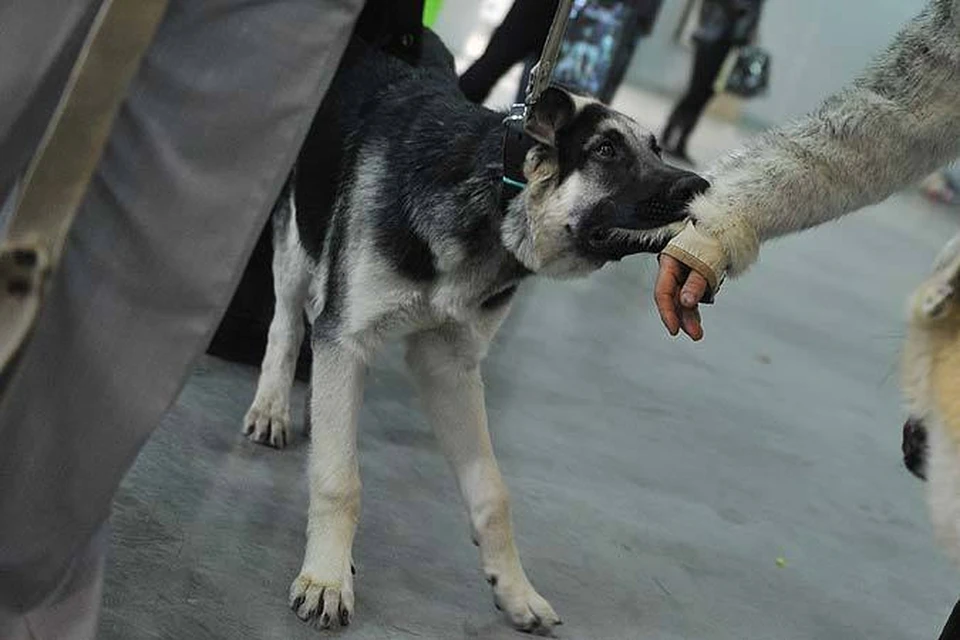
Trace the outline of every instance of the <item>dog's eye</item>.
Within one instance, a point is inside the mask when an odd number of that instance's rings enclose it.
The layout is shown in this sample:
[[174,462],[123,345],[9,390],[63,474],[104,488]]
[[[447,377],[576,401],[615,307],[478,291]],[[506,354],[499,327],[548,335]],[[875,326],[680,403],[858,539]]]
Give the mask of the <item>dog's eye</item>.
[[612,143],[608,141],[604,141],[597,146],[594,150],[595,155],[602,159],[612,159],[616,154],[616,149]]

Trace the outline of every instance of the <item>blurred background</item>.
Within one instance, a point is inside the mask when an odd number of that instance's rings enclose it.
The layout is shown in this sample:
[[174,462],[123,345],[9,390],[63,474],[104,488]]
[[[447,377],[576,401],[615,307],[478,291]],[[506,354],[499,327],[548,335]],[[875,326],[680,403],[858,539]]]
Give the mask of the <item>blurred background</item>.
[[[727,119],[739,121],[751,127],[764,127],[779,123],[812,109],[827,95],[841,87],[866,65],[874,53],[885,47],[899,28],[927,4],[922,0],[807,0],[800,2],[785,0],[768,0],[763,3],[757,42],[770,51],[775,65],[769,93],[721,111]],[[679,36],[687,21],[695,22],[702,0],[662,0],[651,34],[639,40],[624,79],[623,88],[628,94],[639,91],[657,96],[669,103],[681,95],[689,79],[693,56],[689,40]],[[444,0],[433,27],[455,53],[462,71],[482,53],[490,36],[510,8],[512,0]],[[495,99],[511,99],[519,76],[519,66],[511,76],[505,78]]]
[[[555,80],[600,97],[654,131],[674,160],[690,165],[707,163],[749,135],[807,113],[857,75],[878,51],[886,47],[900,27],[924,8],[925,0],[867,0],[790,2],[782,0],[575,0],[561,58],[554,74]],[[479,58],[504,47],[490,39],[509,14],[514,0],[434,0],[428,2],[427,21],[455,54],[459,74],[468,71]],[[768,63],[759,91],[721,91],[723,63],[731,63],[742,46],[757,49]],[[481,97],[486,104],[497,109],[521,100],[529,69],[536,56],[528,55],[524,62],[511,63]],[[929,200],[949,204],[960,203],[960,170],[948,166],[918,186]],[[541,8],[515,17],[517,26],[504,35],[505,41],[515,40],[545,26],[556,5],[555,0],[521,0],[516,5]],[[731,21],[730,8],[745,15],[745,32],[700,54],[701,67],[696,72],[697,50],[724,39],[719,33]],[[701,108],[711,125],[698,128]],[[680,141],[670,140],[670,133],[680,134]],[[681,107],[685,99],[696,104]]]

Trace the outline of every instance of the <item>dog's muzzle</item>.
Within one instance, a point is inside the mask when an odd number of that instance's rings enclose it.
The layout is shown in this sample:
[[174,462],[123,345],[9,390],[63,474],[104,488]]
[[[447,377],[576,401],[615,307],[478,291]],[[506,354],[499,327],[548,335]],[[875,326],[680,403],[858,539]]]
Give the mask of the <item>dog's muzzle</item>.
[[603,201],[578,225],[576,232],[578,246],[583,253],[595,258],[607,260],[618,260],[629,255],[646,252],[653,253],[661,251],[673,235],[669,229],[670,225],[686,218],[688,204],[695,196],[709,189],[709,183],[695,174],[671,168],[670,175],[677,178],[669,181],[665,187],[640,200],[611,198]]

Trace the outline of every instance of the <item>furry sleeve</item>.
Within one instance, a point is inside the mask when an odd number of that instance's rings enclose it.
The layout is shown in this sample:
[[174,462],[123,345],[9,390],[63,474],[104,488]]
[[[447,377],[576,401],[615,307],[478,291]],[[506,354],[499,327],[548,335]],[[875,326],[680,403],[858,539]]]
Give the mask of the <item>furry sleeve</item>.
[[711,189],[690,205],[697,228],[720,241],[728,260],[727,271],[734,276],[744,271],[756,258],[761,241],[822,223],[879,201],[960,155],[960,0],[933,0],[919,16],[905,26],[888,49],[852,84],[823,103],[817,111],[792,124],[769,132],[717,163],[710,172]]

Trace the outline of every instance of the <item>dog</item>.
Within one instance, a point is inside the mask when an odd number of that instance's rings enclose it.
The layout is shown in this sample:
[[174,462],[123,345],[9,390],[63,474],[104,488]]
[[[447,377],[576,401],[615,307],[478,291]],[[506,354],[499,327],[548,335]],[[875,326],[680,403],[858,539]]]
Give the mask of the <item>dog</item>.
[[531,109],[528,128],[531,147],[521,159],[525,184],[504,184],[504,114],[469,103],[459,91],[452,58],[434,34],[426,33],[422,65],[414,68],[354,39],[306,139],[292,177],[272,215],[276,304],[255,397],[244,421],[243,431],[254,442],[283,448],[290,439],[289,397],[297,354],[305,332],[302,313],[309,319],[312,356],[307,544],[301,571],[290,587],[290,605],[301,619],[317,621],[322,628],[349,624],[354,612],[352,548],[361,499],[355,430],[366,361],[388,339],[403,337],[407,346],[407,362],[419,388],[428,418],[455,472],[496,605],[518,629],[548,631],[561,620],[527,578],[514,541],[508,495],[492,452],[479,365],[521,282],[534,274],[564,279],[589,274],[610,261],[641,252],[658,252],[684,224],[687,202],[709,186],[701,176],[664,164],[653,136],[634,121],[593,99],[551,85]]
[[902,384],[910,416],[904,428],[903,439],[904,463],[916,476],[927,480],[927,496],[930,514],[937,537],[954,560],[960,562],[960,234],[940,252],[931,276],[916,289],[909,302],[908,329],[902,358]]

